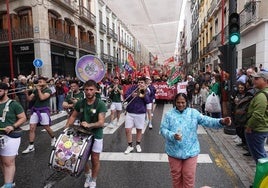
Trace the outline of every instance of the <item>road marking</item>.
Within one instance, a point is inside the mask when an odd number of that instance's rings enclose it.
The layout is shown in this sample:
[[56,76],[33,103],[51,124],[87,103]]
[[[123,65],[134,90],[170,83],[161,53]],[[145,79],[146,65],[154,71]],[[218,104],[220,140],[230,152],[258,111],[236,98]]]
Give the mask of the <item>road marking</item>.
[[[100,160],[105,161],[132,161],[151,162],[168,162],[168,158],[166,153],[133,153],[127,154],[127,155],[122,152],[102,152],[100,156]],[[209,155],[207,154],[200,154],[199,153],[197,162],[200,163],[213,163]]]

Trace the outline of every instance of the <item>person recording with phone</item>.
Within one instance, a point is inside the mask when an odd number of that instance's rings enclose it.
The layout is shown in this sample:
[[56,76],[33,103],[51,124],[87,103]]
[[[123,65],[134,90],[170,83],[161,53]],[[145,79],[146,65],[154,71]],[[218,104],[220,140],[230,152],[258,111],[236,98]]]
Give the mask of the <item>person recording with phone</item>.
[[15,187],[14,179],[16,167],[15,163],[15,159],[18,153],[18,150],[21,142],[21,138],[22,132],[18,130],[21,125],[26,121],[26,116],[23,107],[16,101],[9,99],[8,94],[7,96],[8,90],[8,85],[4,83],[0,83],[0,160],[1,168],[3,173],[4,179],[4,183],[3,188],[10,188]]
[[150,97],[148,94],[146,85],[145,81],[145,77],[142,77],[138,79],[138,84],[131,87],[126,91],[125,97],[125,101],[128,101],[126,109],[127,112],[125,120],[125,129],[128,145],[128,146],[124,153],[128,154],[134,150],[132,139],[132,128],[136,128],[136,150],[139,154],[142,150],[140,145],[142,137],[142,131],[144,127],[145,122],[146,110],[146,104],[150,104]]

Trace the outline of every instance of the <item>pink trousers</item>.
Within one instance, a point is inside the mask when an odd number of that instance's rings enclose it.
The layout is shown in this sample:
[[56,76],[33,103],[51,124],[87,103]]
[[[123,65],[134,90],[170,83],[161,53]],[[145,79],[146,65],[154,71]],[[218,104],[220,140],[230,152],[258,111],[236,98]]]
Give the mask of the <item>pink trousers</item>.
[[168,156],[168,157],[172,179],[173,188],[194,188],[195,182],[195,178],[197,162],[197,156],[186,159],[179,159]]

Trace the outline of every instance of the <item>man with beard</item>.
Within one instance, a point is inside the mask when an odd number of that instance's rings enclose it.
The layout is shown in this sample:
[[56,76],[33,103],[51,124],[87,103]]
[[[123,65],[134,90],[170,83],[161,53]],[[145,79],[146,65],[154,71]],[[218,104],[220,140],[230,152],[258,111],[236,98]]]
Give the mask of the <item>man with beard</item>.
[[77,102],[74,107],[74,110],[68,120],[65,127],[67,128],[74,123],[75,120],[79,117],[81,117],[80,122],[80,126],[86,130],[90,131],[93,135],[94,139],[91,154],[90,152],[91,158],[92,169],[91,171],[90,166],[87,162],[85,169],[85,173],[86,179],[84,186],[85,187],[95,188],[96,186],[97,175],[98,175],[100,168],[100,154],[103,148],[103,128],[105,120],[105,114],[107,111],[106,104],[95,96],[98,87],[96,82],[93,80],[89,80],[84,83],[84,91],[86,98]]
[[15,164],[15,160],[21,141],[21,131],[18,131],[19,126],[21,126],[26,120],[26,116],[22,107],[19,103],[8,98],[7,94],[8,92],[8,85],[4,83],[0,83],[0,140],[1,138],[0,147],[0,163],[4,178],[4,183],[5,183],[2,187],[6,188],[10,188],[15,187],[14,178],[16,166]]
[[34,103],[32,108],[31,109],[32,114],[31,115],[30,120],[29,145],[22,153],[25,154],[32,152],[35,150],[34,144],[35,136],[35,132],[37,124],[40,123],[40,125],[44,127],[48,133],[51,138],[51,146],[54,146],[56,141],[53,130],[50,127],[51,123],[50,114],[50,96],[52,92],[51,91],[48,87],[47,84],[47,78],[43,77],[39,77],[38,79],[38,83],[36,86],[36,88],[30,96],[27,91],[25,93],[28,101],[30,101],[34,100]]

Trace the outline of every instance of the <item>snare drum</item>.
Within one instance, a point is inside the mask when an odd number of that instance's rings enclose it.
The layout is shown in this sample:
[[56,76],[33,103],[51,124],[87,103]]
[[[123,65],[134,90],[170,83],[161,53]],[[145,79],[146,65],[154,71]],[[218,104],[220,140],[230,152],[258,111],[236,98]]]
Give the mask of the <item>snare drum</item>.
[[50,157],[49,165],[55,170],[65,172],[73,176],[79,176],[83,171],[90,155],[92,149],[93,141],[93,136],[78,131],[72,128],[70,128],[62,134],[61,134],[57,140],[54,148],[52,149]]

